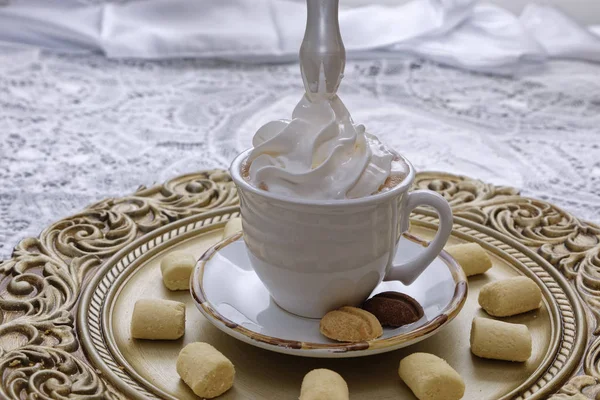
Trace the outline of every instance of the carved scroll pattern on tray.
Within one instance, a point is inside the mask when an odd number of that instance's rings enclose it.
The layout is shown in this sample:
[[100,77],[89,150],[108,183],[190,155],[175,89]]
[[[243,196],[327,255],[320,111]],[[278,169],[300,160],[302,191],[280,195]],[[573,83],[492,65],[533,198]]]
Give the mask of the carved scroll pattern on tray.
[[[124,397],[88,363],[80,348],[74,325],[74,317],[78,296],[89,277],[105,260],[144,234],[169,223],[192,215],[236,204],[238,200],[235,188],[228,174],[220,169],[178,177],[161,185],[140,189],[132,196],[102,200],[78,214],[55,223],[41,233],[39,238],[27,238],[17,245],[11,258],[0,265],[0,396],[14,399],[26,398],[119,399]],[[585,222],[544,201],[521,197],[515,189],[490,185],[477,180],[443,173],[427,172],[418,174],[415,187],[436,190],[449,200],[456,215],[503,233],[534,250],[571,281],[593,318],[593,334],[585,355],[582,374],[573,378],[557,390],[554,399],[565,399],[577,395],[594,398],[600,390],[600,342],[597,336],[600,330],[600,227]]]

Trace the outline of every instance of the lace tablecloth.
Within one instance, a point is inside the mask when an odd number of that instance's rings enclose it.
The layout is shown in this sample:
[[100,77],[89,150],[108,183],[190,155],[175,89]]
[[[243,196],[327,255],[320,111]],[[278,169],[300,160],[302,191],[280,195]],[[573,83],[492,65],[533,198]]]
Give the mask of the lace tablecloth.
[[[64,56],[28,50],[0,51],[0,258],[5,258],[21,238],[37,235],[47,224],[75,212],[98,199],[131,193],[140,185],[150,185],[183,173],[204,168],[227,167],[235,154],[249,146],[256,128],[269,120],[289,117],[302,92],[298,65],[259,66],[188,60],[155,62],[107,60],[98,55]],[[401,61],[380,61],[349,63],[340,92],[355,120],[408,157],[419,170],[441,170],[470,176],[494,183],[522,188],[522,194],[548,200],[585,219],[600,223],[600,65],[575,62],[553,62],[545,69],[517,79],[477,75],[418,60],[408,59]]]

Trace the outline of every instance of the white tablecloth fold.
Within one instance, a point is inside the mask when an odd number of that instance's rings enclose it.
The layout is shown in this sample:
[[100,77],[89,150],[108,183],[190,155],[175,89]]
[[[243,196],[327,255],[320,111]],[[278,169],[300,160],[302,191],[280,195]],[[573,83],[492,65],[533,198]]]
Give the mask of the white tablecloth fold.
[[[305,6],[302,2],[283,0],[155,0],[87,4],[69,0],[19,0],[0,8],[0,40],[68,52],[101,51],[111,58],[133,58],[156,59],[187,57],[220,58],[251,62],[282,62],[296,60],[305,25]],[[543,62],[548,56],[600,61],[600,38],[592,29],[580,26],[560,10],[549,6],[529,5],[520,18],[498,7],[473,0],[413,0],[408,3],[394,7],[373,5],[340,11],[340,24],[349,58],[401,57],[408,53],[471,70],[511,74],[524,66]]]

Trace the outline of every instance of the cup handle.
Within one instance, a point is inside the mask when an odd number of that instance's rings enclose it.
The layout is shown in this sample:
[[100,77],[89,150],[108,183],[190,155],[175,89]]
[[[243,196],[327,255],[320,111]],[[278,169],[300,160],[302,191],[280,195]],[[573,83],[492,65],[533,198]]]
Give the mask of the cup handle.
[[408,197],[406,205],[403,209],[401,219],[401,232],[408,231],[409,217],[412,210],[419,206],[429,206],[433,208],[437,211],[439,218],[439,227],[435,236],[423,253],[411,260],[399,265],[392,265],[385,276],[384,280],[397,280],[401,282],[405,285],[409,285],[414,282],[417,278],[441,252],[451,233],[453,224],[452,211],[449,204],[442,196],[435,192],[426,190],[419,190],[408,193]]

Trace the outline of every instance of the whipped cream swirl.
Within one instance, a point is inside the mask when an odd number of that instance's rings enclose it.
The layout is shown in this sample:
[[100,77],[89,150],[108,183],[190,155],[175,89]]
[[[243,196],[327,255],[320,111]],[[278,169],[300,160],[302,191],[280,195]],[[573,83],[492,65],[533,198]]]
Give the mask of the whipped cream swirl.
[[255,186],[278,194],[309,199],[340,199],[365,197],[377,192],[394,170],[404,171],[399,159],[374,136],[366,132],[363,125],[354,125],[347,109],[337,95],[330,99],[322,99],[312,102],[305,95],[292,112],[292,120],[280,120],[268,122],[257,131],[253,139],[254,148],[247,161],[249,181]]

